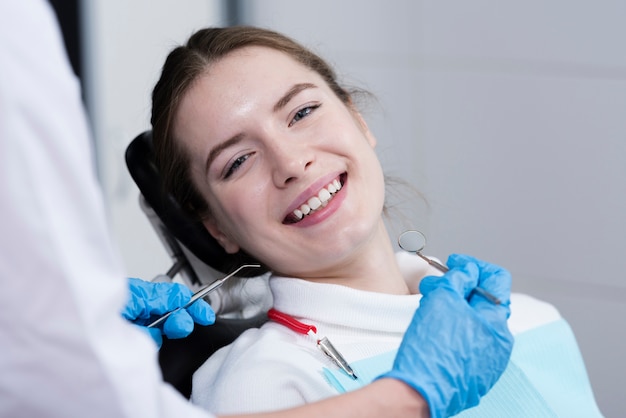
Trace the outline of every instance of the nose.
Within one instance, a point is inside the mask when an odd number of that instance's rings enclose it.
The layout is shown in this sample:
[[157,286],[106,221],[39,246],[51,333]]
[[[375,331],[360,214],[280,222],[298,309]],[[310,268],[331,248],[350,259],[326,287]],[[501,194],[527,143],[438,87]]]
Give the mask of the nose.
[[305,174],[307,170],[313,163],[315,159],[314,150],[304,142],[291,140],[277,141],[271,146],[270,152],[272,160],[272,175],[273,181],[276,187],[282,188],[294,182]]

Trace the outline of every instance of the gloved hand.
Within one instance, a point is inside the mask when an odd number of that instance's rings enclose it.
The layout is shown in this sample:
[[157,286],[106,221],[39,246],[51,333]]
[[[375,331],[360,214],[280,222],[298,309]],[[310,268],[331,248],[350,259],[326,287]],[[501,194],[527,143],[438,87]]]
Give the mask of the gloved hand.
[[[463,255],[451,255],[446,263],[450,270],[441,277],[427,276],[420,282],[420,291],[423,296],[397,354],[392,370],[382,376],[401,380],[419,392],[428,403],[432,417],[449,417],[478,404],[480,400],[496,382],[507,366],[513,346],[513,339],[506,322],[510,314],[510,299],[511,277],[509,272],[497,266]],[[493,304],[479,294],[471,291],[478,286],[500,299],[501,305]]]
[[171,339],[187,337],[193,330],[194,322],[203,325],[213,324],[215,320],[214,312],[208,303],[201,299],[185,309],[181,309],[169,316],[160,327],[149,328],[145,327],[156,317],[183,306],[192,298],[192,292],[185,286],[177,283],[163,282],[156,283],[130,277],[129,282],[130,297],[127,304],[121,313],[123,317],[140,326],[150,334],[160,348],[162,344],[162,333]]

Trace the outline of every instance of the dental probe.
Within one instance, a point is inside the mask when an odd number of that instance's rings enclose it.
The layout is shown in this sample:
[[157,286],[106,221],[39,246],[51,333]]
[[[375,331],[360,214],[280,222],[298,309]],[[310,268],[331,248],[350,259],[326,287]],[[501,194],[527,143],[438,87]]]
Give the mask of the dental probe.
[[223,284],[229,279],[235,275],[240,271],[245,268],[259,268],[261,264],[246,264],[241,266],[226,276],[221,279],[218,279],[194,293],[191,299],[183,306],[175,309],[165,314],[147,326],[149,328],[157,326],[164,322],[169,316],[180,309],[184,309],[190,306],[199,299],[202,298],[218,288]]
[[[398,241],[400,248],[408,252],[412,252],[423,259],[430,265],[436,268],[443,273],[450,271],[448,267],[428,257],[424,256],[421,252],[425,247],[426,243],[426,237],[422,232],[415,230],[409,230],[404,232],[399,236]],[[501,300],[487,291],[479,287],[475,287],[472,291],[485,298],[492,303],[497,305],[501,304]],[[411,236],[418,238],[418,243],[411,239]]]

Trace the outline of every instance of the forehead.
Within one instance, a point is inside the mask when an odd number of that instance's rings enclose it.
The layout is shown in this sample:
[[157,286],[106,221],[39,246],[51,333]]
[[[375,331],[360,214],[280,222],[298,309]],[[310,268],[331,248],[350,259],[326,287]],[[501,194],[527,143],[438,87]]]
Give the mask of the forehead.
[[309,82],[325,90],[330,90],[319,75],[285,53],[270,48],[253,46],[239,49],[230,53],[211,65],[192,84],[182,97],[175,115],[174,128],[178,137],[189,138],[205,132],[210,125],[211,131],[221,137],[229,132],[215,132],[235,124],[239,125],[251,115],[272,110],[277,99],[295,84]]
[[191,85],[188,90],[183,96],[177,114],[186,113],[192,109],[213,107],[217,110],[225,110],[226,105],[240,110],[247,108],[252,104],[261,104],[274,100],[296,83],[311,82],[321,87],[326,84],[319,75],[285,53],[266,47],[251,46],[238,49],[228,54],[219,60],[211,64]]
[[304,77],[320,78],[316,73],[286,53],[268,47],[248,46],[231,52],[209,66],[206,72],[201,77],[205,78],[205,83],[213,84],[215,89],[227,89],[232,91],[234,87],[239,91],[244,92],[260,88],[270,88],[274,85],[278,87],[299,81]]

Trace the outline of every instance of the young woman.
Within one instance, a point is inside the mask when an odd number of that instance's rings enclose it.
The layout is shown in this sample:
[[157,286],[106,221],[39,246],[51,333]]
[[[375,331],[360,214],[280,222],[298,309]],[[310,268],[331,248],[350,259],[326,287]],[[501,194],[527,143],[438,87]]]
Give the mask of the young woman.
[[[169,55],[153,95],[153,131],[158,162],[169,188],[186,210],[200,219],[229,255],[256,259],[272,273],[270,281],[275,316],[261,328],[247,331],[233,344],[219,351],[195,374],[192,400],[219,414],[265,411],[294,406],[326,398],[346,389],[328,382],[341,380],[343,371],[317,347],[316,340],[327,337],[350,365],[359,365],[361,372],[376,372],[380,366],[380,356],[397,349],[421,298],[419,286],[429,287],[440,273],[416,256],[395,253],[382,217],[385,193],[384,176],[375,151],[376,140],[346,89],[339,85],[331,68],[316,55],[282,35],[258,28],[239,27],[201,30]],[[560,318],[553,306],[519,295],[513,300],[519,316],[508,322],[514,334]],[[454,256],[447,262],[454,272],[485,279],[497,288],[511,281],[506,270],[465,256]],[[488,306],[495,317],[509,317],[508,299],[497,306],[478,295],[470,297],[470,305]],[[484,346],[483,357],[488,359],[496,341],[509,341],[506,326],[493,332],[495,340]],[[424,319],[423,330],[434,333],[447,326],[443,318]],[[461,380],[442,383],[453,393],[469,383]],[[448,345],[453,345],[456,331],[450,330]],[[498,357],[486,369],[498,370]],[[367,376],[358,376],[357,381],[367,383]],[[315,326],[316,336],[305,335]],[[469,296],[471,286],[459,292]],[[477,398],[462,407],[479,403]],[[293,324],[303,324],[304,331]],[[532,309],[533,316],[523,314]]]

